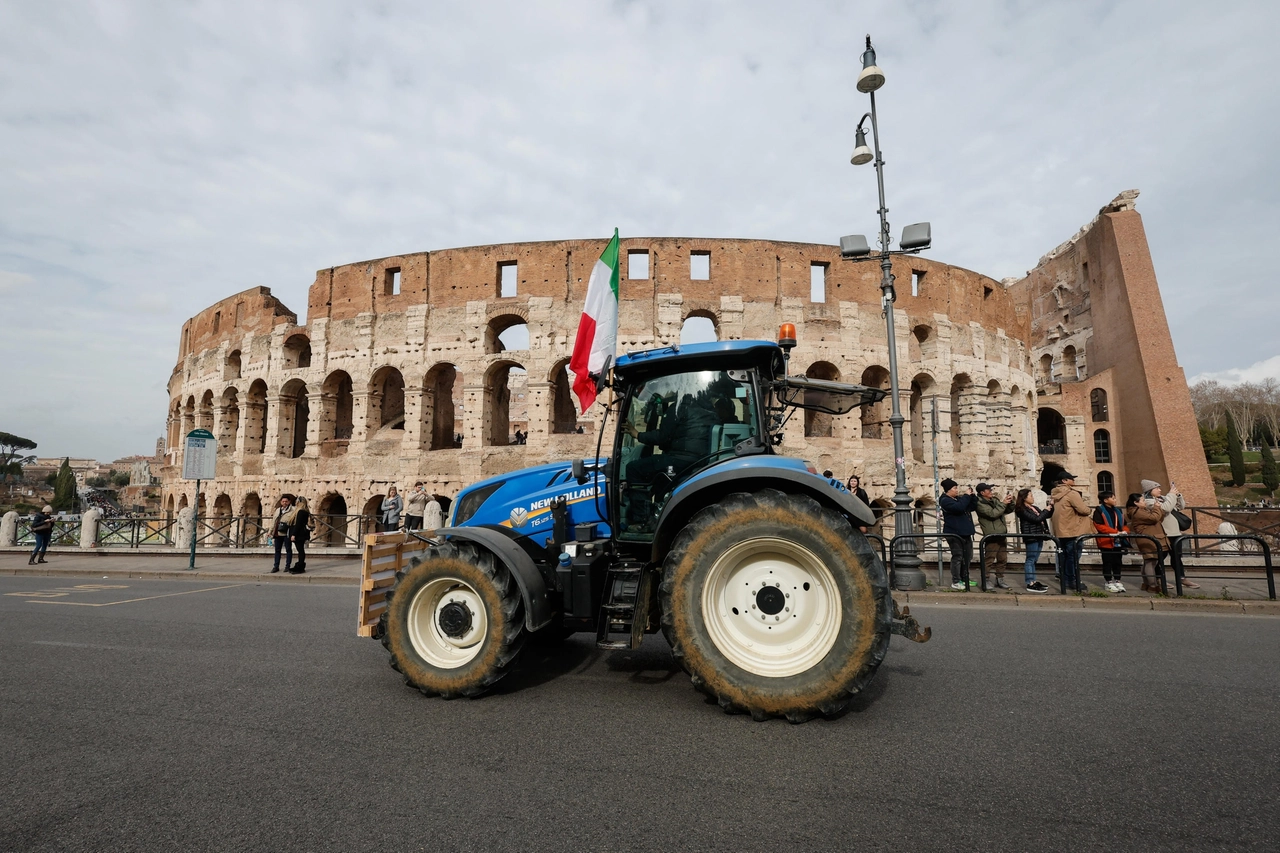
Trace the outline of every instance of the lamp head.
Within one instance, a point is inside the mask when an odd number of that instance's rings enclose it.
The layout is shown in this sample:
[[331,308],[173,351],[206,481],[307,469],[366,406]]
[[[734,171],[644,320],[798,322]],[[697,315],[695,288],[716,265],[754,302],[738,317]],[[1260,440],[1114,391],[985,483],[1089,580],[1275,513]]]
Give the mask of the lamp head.
[[864,235],[851,235],[840,238],[841,256],[845,259],[853,259],[866,257],[870,254],[871,250]]
[[795,347],[797,342],[795,325],[791,323],[781,323],[779,330],[778,343],[781,348],[788,352]]
[[931,244],[931,225],[927,222],[907,225],[903,230],[899,245],[900,249],[904,251],[916,251],[928,248]]
[[864,130],[860,124],[856,131],[856,135],[855,148],[850,161],[853,165],[863,165],[869,162],[873,159],[873,154],[867,144]]
[[863,68],[859,75],[857,86],[858,91],[865,93],[871,93],[884,86],[885,78],[884,74],[876,64],[876,55],[871,43],[869,34],[866,43],[866,49],[862,56],[862,62]]

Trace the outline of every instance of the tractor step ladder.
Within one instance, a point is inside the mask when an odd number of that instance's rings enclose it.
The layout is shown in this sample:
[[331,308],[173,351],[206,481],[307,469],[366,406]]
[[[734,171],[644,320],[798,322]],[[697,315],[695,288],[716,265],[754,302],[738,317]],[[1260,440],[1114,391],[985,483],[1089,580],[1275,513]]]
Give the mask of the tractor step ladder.
[[[609,568],[606,574],[604,600],[599,614],[596,646],[601,649],[611,650],[636,649],[641,644],[648,620],[650,592],[653,573],[645,570],[641,563],[617,565]],[[613,639],[618,634],[627,635],[625,639]]]

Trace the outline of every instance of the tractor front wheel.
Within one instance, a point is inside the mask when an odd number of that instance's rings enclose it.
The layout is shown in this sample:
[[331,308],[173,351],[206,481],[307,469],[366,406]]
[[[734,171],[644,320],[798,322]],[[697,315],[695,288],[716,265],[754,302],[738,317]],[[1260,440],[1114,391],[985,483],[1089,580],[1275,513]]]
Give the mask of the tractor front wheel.
[[504,676],[525,643],[523,604],[518,588],[506,567],[489,552],[467,543],[448,542],[431,548],[425,557],[413,561],[401,575],[380,622],[380,638],[390,653],[392,666],[403,675],[406,683],[425,694],[446,697],[479,696]]
[[726,711],[751,713],[757,720],[781,715],[794,722],[840,712],[873,675],[888,647],[891,616],[885,569],[866,541],[843,516],[810,498],[767,489],[754,494],[736,493],[698,512],[677,537],[664,563],[662,598],[664,635],[696,686],[716,699]]

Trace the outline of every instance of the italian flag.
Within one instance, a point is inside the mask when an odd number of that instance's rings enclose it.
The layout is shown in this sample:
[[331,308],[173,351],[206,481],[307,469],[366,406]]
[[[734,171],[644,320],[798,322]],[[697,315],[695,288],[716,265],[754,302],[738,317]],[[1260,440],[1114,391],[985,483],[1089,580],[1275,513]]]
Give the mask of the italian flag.
[[597,398],[596,380],[615,355],[618,315],[619,269],[619,236],[616,227],[615,232],[593,269],[589,280],[585,302],[570,363],[570,369],[574,375],[573,389],[579,400],[583,414]]

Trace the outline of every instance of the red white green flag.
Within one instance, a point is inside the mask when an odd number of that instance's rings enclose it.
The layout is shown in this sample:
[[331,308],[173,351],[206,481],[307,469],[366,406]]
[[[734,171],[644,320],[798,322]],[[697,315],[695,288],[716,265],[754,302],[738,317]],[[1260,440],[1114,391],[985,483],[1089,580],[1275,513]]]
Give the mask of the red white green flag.
[[615,357],[618,315],[619,269],[619,236],[616,227],[615,232],[593,269],[589,280],[585,302],[570,363],[570,369],[574,375],[573,389],[579,401],[584,414],[597,398],[596,381]]

